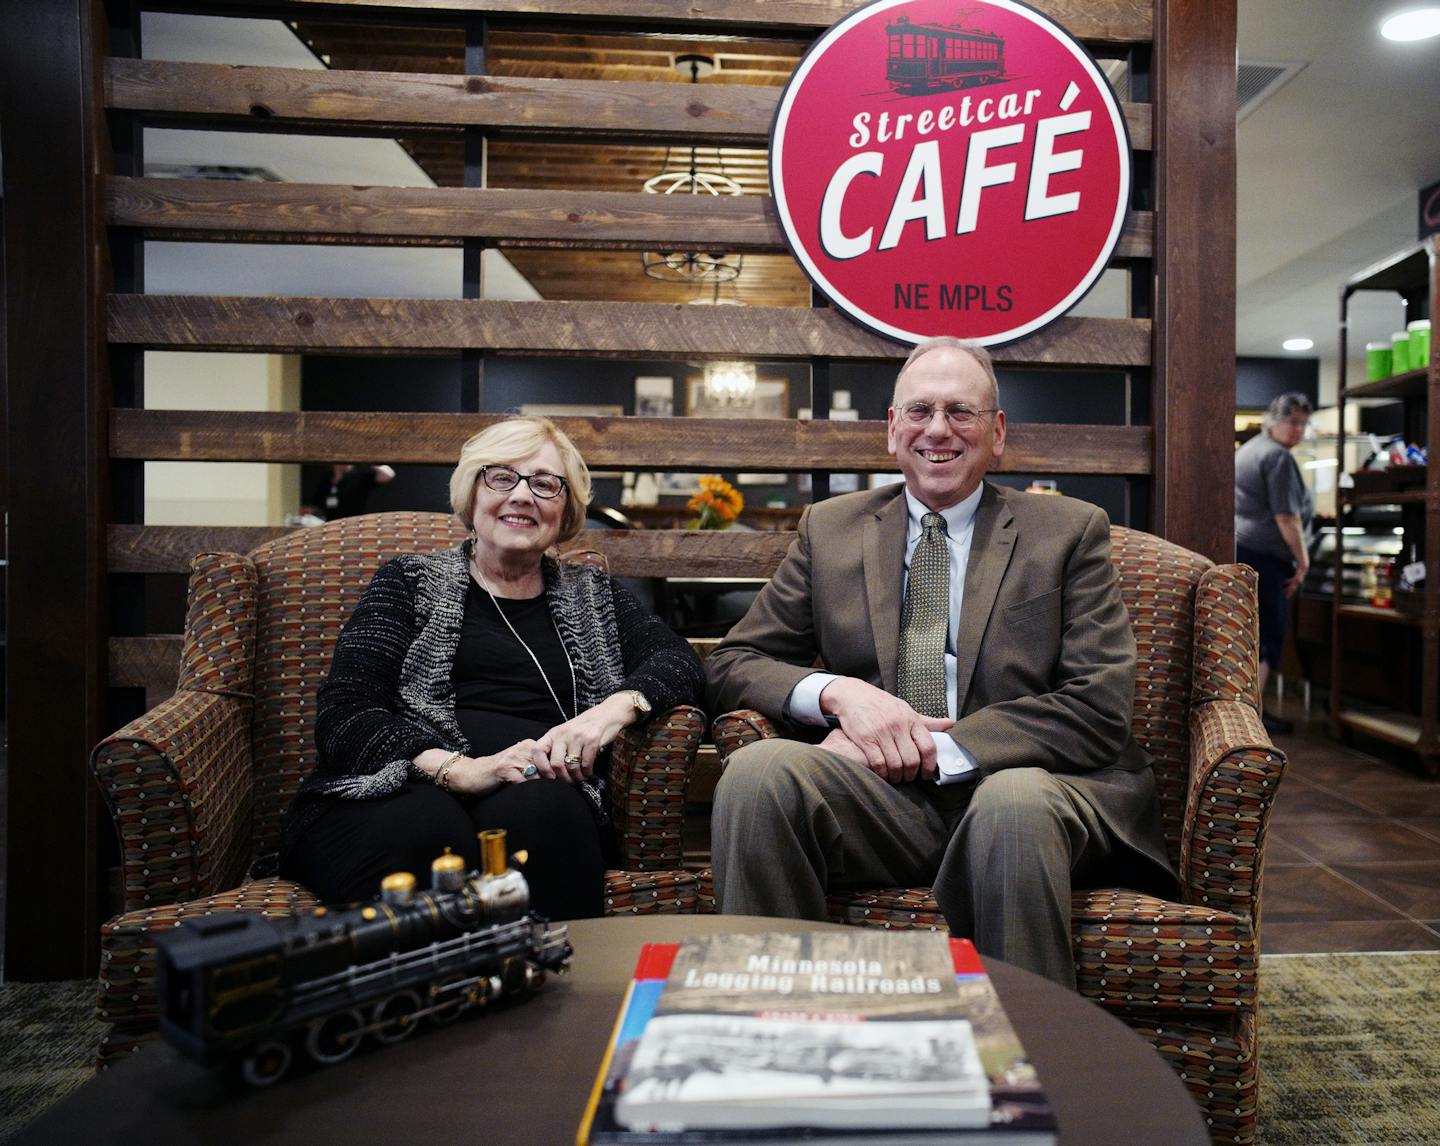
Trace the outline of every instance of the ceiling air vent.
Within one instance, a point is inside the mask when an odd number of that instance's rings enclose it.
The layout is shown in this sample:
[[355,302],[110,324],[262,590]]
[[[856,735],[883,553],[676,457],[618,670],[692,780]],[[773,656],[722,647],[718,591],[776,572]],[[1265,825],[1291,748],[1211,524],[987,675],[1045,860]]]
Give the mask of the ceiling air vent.
[[1237,68],[1237,123],[1242,121],[1307,66],[1306,62],[1293,63],[1289,62],[1242,61]]

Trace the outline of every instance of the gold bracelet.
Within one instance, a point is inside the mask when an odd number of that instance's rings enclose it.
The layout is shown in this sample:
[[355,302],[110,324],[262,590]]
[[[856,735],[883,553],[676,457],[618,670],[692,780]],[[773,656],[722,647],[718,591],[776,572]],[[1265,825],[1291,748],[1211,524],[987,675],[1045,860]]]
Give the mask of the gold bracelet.
[[454,764],[463,757],[463,752],[455,751],[442,763],[435,774],[434,779],[435,785],[447,792],[452,791],[448,780],[448,773]]

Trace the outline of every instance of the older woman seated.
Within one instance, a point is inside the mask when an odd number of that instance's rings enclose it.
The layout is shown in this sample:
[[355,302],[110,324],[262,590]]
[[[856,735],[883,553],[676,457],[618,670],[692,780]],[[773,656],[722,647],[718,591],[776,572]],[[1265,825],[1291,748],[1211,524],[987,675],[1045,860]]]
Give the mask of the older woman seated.
[[558,563],[545,552],[580,532],[591,491],[589,471],[573,443],[547,418],[517,417],[498,423],[466,441],[450,483],[451,505],[473,535],[455,550],[397,557],[378,570],[338,639],[329,678],[319,692],[316,728],[318,766],[300,787],[287,819],[280,869],[330,902],[372,898],[387,872],[422,872],[445,847],[477,866],[477,830],[504,827],[511,848],[529,851],[525,870],[536,909],[558,920],[602,914],[604,870],[613,846],[604,812],[606,749],[627,725],[700,696],[703,674],[691,648],[613,579],[595,567]]

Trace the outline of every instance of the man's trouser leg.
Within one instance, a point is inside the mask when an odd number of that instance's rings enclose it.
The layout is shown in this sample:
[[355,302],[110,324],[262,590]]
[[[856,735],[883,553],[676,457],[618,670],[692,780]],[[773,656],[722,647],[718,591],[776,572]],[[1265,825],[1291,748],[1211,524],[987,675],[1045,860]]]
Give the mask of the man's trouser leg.
[[1039,768],[1017,768],[996,772],[979,781],[953,835],[935,881],[934,894],[953,933],[972,937],[978,950],[1075,989],[1070,906],[1071,889],[1105,864],[1112,850],[1109,835],[1092,806],[1059,777]]
[[712,845],[718,910],[725,913],[825,920],[826,892],[850,887],[906,886],[929,883],[944,854],[949,834],[944,818],[925,792],[926,781],[891,785],[864,767],[824,749],[794,741],[771,739],[745,746],[730,756],[716,792],[712,821]]

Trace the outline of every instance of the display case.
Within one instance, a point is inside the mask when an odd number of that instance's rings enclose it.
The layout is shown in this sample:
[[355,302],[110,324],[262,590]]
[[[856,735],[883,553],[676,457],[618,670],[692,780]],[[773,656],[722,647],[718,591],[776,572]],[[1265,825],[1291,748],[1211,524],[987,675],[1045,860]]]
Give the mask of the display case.
[[1407,320],[1429,318],[1438,289],[1435,237],[1353,277],[1342,288],[1336,458],[1342,471],[1336,502],[1337,523],[1327,539],[1331,617],[1330,714],[1338,735],[1362,734],[1415,752],[1430,776],[1440,770],[1440,578],[1432,574],[1416,589],[1402,589],[1398,574],[1403,567],[1422,560],[1429,571],[1440,570],[1440,482],[1431,479],[1430,466],[1405,465],[1379,470],[1358,469],[1347,409],[1354,404],[1398,404],[1403,437],[1428,447],[1440,441],[1440,372],[1433,344],[1425,365],[1373,381],[1356,381],[1348,341],[1352,301],[1357,293],[1381,291],[1400,295]]

